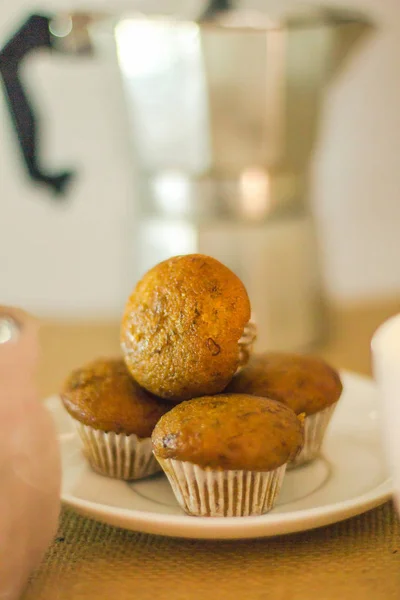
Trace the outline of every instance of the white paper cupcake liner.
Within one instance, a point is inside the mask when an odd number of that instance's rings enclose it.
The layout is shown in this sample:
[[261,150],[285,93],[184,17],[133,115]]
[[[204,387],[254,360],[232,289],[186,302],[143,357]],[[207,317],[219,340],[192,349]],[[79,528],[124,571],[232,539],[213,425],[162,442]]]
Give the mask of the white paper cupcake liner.
[[261,472],[238,470],[222,470],[204,469],[192,463],[171,459],[158,458],[159,462],[168,478],[178,502],[186,513],[196,516],[223,517],[234,517],[264,514],[273,508],[280,491],[286,468],[286,464],[273,471]]
[[304,420],[304,444],[302,449],[295,459],[288,464],[288,470],[311,461],[317,457],[320,453],[321,448],[326,430],[336,407],[337,403],[334,404],[312,415],[306,416]]
[[241,370],[248,362],[253,349],[253,345],[257,337],[257,327],[254,321],[250,320],[244,328],[243,334],[238,343],[239,345],[239,366],[237,372]]
[[151,438],[140,438],[134,434],[130,435],[103,432],[73,420],[83,445],[84,453],[92,468],[97,472],[103,475],[124,480],[131,480],[140,479],[161,471],[160,466],[152,453]]

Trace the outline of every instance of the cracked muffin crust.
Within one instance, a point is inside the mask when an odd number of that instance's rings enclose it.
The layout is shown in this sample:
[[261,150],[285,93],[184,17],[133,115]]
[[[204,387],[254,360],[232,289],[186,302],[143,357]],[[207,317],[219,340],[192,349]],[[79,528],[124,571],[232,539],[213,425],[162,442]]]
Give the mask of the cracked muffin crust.
[[121,345],[127,366],[135,380],[151,393],[175,403],[198,396],[220,392],[224,389],[239,366],[240,354],[239,341],[250,318],[250,302],[244,285],[236,275],[217,260],[200,254],[193,254],[174,257],[159,264],[150,270],[138,284],[127,302],[121,328]]
[[241,394],[222,394],[215,396],[208,396],[184,402],[175,407],[160,419],[152,434],[153,452],[157,458],[189,462],[204,468],[231,470],[270,471],[276,469],[294,458],[301,448],[303,440],[302,423],[292,410],[278,402],[264,398]]
[[323,410],[338,401],[342,392],[342,384],[338,373],[323,360],[312,356],[284,353],[271,352],[252,356],[248,364],[232,380],[226,388],[225,392],[251,394],[266,397],[279,401],[290,407],[297,414],[303,413],[308,416]]
[[64,406],[71,416],[83,424],[105,432],[122,433],[126,435],[134,434],[141,438],[146,438],[150,436],[159,418],[171,408],[166,402],[151,395],[141,388],[131,377],[122,358],[120,359],[99,359],[87,365],[72,372],[65,383],[61,395]]

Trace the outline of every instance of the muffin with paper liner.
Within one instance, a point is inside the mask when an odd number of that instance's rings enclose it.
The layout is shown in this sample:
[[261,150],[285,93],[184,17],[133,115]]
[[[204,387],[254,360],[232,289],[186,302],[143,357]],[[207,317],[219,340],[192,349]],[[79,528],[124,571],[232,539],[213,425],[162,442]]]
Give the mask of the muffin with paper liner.
[[325,434],[327,428],[342,392],[342,384],[338,372],[323,360],[313,356],[285,353],[270,352],[252,356],[248,364],[235,376],[227,387],[225,392],[249,394],[266,397],[279,401],[289,407],[297,414],[304,414],[304,447],[288,468],[301,465],[314,459],[319,455]]
[[199,254],[191,254],[171,258],[157,265],[145,274],[134,290],[126,305],[121,328],[121,345],[128,369],[138,383],[150,392],[175,404],[191,398],[222,392],[237,370],[248,362],[255,335],[255,325],[250,322],[250,302],[244,285],[234,273],[216,259]]
[[64,406],[72,418],[82,443],[85,456],[93,469],[103,475],[125,480],[141,479],[161,470],[152,453],[151,434],[156,423],[170,408],[164,401],[151,395],[140,387],[130,376],[123,359],[98,359],[72,372],[65,383],[61,396]]
[[302,422],[291,409],[275,401],[248,395],[222,394],[215,396],[209,396],[186,401],[176,406],[161,418],[152,434],[153,452],[167,476],[180,506],[190,515],[219,517],[260,515],[272,509],[279,494],[287,465],[300,450],[303,442]]

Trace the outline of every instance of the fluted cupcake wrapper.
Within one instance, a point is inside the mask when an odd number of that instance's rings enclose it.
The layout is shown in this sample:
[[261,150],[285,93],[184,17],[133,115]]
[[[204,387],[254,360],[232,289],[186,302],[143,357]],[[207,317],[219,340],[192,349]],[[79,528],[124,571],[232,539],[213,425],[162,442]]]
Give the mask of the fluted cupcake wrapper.
[[253,349],[253,345],[257,337],[257,327],[254,321],[250,320],[244,328],[243,334],[238,343],[239,345],[239,366],[236,372],[239,372],[248,362]]
[[192,463],[171,459],[157,458],[160,464],[168,478],[178,502],[185,512],[193,516],[232,517],[259,515],[264,514],[273,508],[280,491],[286,468],[286,463],[274,471],[264,472],[237,470],[215,470],[201,467]]
[[97,472],[103,475],[124,480],[131,480],[140,479],[161,471],[160,467],[152,452],[151,438],[140,438],[134,434],[128,435],[111,432],[107,433],[93,428],[74,420],[74,424],[82,442],[84,452],[92,468]]
[[325,433],[338,402],[312,415],[306,416],[304,420],[304,443],[302,449],[295,459],[288,464],[288,470],[311,461],[315,459],[320,453]]

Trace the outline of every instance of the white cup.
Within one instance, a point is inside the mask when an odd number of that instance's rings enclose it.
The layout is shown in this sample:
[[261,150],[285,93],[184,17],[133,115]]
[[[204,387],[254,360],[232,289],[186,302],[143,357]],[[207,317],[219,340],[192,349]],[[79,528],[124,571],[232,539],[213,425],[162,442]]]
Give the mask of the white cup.
[[400,513],[400,314],[382,324],[374,335],[372,341],[372,351],[374,375],[378,386],[382,402],[382,411],[383,439],[389,467],[393,478],[394,497]]

